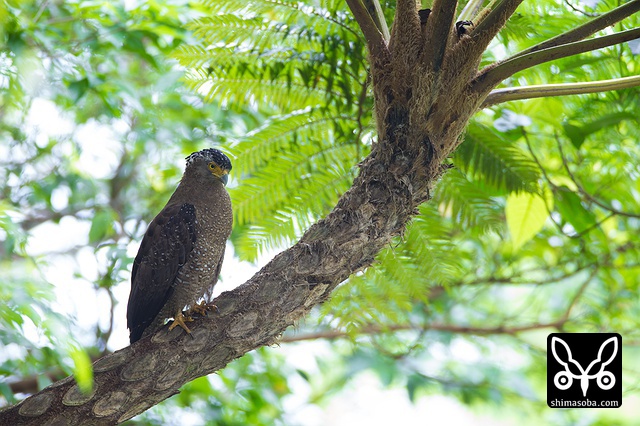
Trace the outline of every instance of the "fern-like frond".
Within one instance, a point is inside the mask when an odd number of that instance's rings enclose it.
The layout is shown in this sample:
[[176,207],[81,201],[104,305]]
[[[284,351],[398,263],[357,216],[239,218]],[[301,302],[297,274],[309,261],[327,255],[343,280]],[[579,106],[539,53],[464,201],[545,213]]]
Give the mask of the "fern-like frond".
[[[339,193],[331,188],[323,188],[324,181],[332,182],[331,178],[327,179],[325,170],[331,170],[331,166],[345,162],[353,165],[354,148],[347,145],[333,145],[320,147],[302,147],[294,152],[286,153],[272,160],[267,167],[256,170],[249,176],[243,179],[241,188],[231,194],[234,200],[234,210],[239,224],[253,222],[268,214],[283,209],[285,205],[291,206],[292,211],[298,213],[296,206],[302,198],[300,193],[304,191],[313,194],[320,198],[326,193],[334,202]],[[304,197],[306,201],[313,202],[313,198]],[[306,206],[305,210],[311,211],[311,207],[318,206]],[[323,209],[314,214],[322,214]]]
[[270,118],[262,125],[240,137],[228,136],[233,142],[229,152],[234,158],[234,174],[239,180],[238,187],[230,190],[233,199],[236,230],[233,237],[236,253],[246,259],[254,259],[261,251],[291,241],[328,210],[351,184],[354,174],[353,167],[368,150],[355,138],[367,130],[371,117],[361,112],[371,109],[371,98],[361,96],[366,89],[367,71],[365,47],[359,31],[342,0],[320,0],[311,5],[289,0],[258,0],[251,2],[232,0],[205,0],[201,2],[208,10],[208,15],[189,26],[198,41],[196,45],[180,47],[173,56],[187,69],[186,83],[208,100],[222,103],[227,108],[256,110]]
[[297,47],[302,50],[321,49],[321,39],[311,28],[299,26],[288,27],[280,23],[270,23],[260,17],[245,18],[234,15],[215,15],[192,22],[189,26],[195,36],[215,46],[222,43],[226,46],[234,47],[241,51],[249,51],[260,52],[268,50],[274,50],[287,46],[287,38],[295,39]]
[[312,155],[306,155],[303,149],[300,153],[272,159],[277,165],[269,165],[255,172],[251,177],[244,179],[242,185],[231,193],[237,225],[245,226],[246,231],[237,239],[236,252],[244,259],[253,260],[263,251],[284,244],[288,244],[300,237],[303,231],[329,211],[339,197],[351,184],[354,177],[353,171],[350,167],[356,151],[354,145],[331,145],[322,150],[313,149],[307,152]]
[[265,81],[260,79],[215,77],[204,75],[194,78],[192,73],[188,83],[190,88],[204,95],[205,99],[209,102],[216,100],[233,109],[240,110],[257,104],[270,105],[283,110],[293,110],[306,107],[323,105],[327,94],[320,90],[308,87],[297,82],[271,81]]
[[303,104],[315,106],[333,104],[336,109],[347,110],[355,104],[357,95],[362,91],[366,80],[365,50],[358,34],[351,26],[349,15],[339,11],[344,5],[337,2],[325,2],[321,5],[312,7],[298,2],[263,0],[249,3],[226,0],[204,3],[210,10],[209,16],[193,22],[189,27],[200,41],[198,45],[179,47],[174,56],[184,66],[190,68],[186,78],[190,86],[207,97],[237,108],[262,104],[291,111],[300,108]]
[[486,126],[476,123],[471,123],[468,128],[463,142],[453,157],[454,164],[471,177],[481,179],[497,188],[504,189],[509,192],[518,191],[534,191],[541,176],[541,172],[535,162],[522,150],[514,143],[496,131]]
[[412,221],[404,235],[405,244],[404,245],[405,255],[414,265],[417,276],[429,277],[428,285],[433,286],[434,284],[445,285],[457,280],[462,276],[464,256],[456,243],[453,239],[458,225],[445,217],[438,211],[435,202],[420,207],[420,214]]
[[322,312],[336,318],[339,325],[348,328],[358,328],[372,323],[381,324],[390,323],[399,324],[408,322],[414,308],[421,305],[428,306],[430,289],[437,286],[445,286],[459,281],[471,264],[470,256],[454,238],[454,227],[451,221],[441,216],[435,207],[431,204],[420,206],[420,214],[409,225],[402,239],[398,244],[383,251],[378,255],[376,267],[367,269],[363,274],[349,277],[348,284],[337,289],[332,296],[331,300],[323,305]]
[[241,181],[241,186],[231,190],[236,223],[241,226],[246,225],[248,233],[238,240],[237,252],[245,258],[253,259],[263,250],[283,242],[290,242],[328,210],[349,186],[354,176],[352,166],[357,160],[357,150],[354,141],[343,137],[344,133],[353,134],[358,123],[350,116],[332,116],[308,109],[272,119],[259,128],[251,132],[231,148],[231,153],[235,158],[234,171]]
[[[313,62],[316,67],[329,66],[323,62],[325,58],[321,52],[310,50],[305,51],[288,48],[268,50],[259,52],[246,50],[242,51],[226,46],[181,45],[173,52],[173,57],[179,60],[185,67],[198,69],[203,68],[210,74],[214,73],[223,74],[235,67],[242,68],[244,63],[245,72],[252,76],[263,75],[267,78],[274,78],[279,76],[272,71],[268,74],[261,68],[266,67],[274,70],[278,67],[289,67],[286,69],[295,69]],[[255,69],[251,69],[256,65],[261,65]]]
[[233,170],[240,175],[248,177],[266,166],[275,166],[279,158],[285,158],[289,155],[293,155],[300,149],[306,149],[310,146],[320,150],[331,146],[334,142],[334,134],[333,129],[334,123],[343,123],[347,126],[352,128],[357,125],[354,119],[348,116],[331,116],[316,110],[306,109],[289,114],[272,118],[260,127],[250,132],[230,149],[230,153],[235,157],[241,160]]
[[439,182],[432,201],[446,217],[450,217],[454,222],[466,228],[477,226],[483,231],[502,229],[504,225],[504,205],[496,196],[499,192],[490,188],[481,180],[469,180],[460,170],[451,170]]
[[305,4],[299,1],[283,0],[256,0],[249,3],[241,0],[201,0],[202,4],[214,15],[221,14],[236,14],[240,16],[259,16],[272,17],[271,21],[291,26],[297,24],[304,24],[308,27],[316,27],[318,32],[324,34],[340,32],[348,32],[352,38],[361,38],[349,13],[346,13],[344,2],[340,0],[326,1],[320,1],[315,5]]

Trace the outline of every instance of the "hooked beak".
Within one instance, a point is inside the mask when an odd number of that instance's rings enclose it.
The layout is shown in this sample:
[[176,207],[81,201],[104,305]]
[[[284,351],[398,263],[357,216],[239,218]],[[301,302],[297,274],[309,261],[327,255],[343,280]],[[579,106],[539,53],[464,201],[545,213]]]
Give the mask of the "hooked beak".
[[220,179],[226,187],[227,184],[228,182],[228,174],[222,174],[224,175],[220,176]]

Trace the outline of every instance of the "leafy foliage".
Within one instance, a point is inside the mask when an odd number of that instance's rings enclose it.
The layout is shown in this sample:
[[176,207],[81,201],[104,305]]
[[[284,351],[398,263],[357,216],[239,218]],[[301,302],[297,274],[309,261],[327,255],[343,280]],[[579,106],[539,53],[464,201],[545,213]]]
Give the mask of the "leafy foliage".
[[365,50],[354,24],[338,2],[322,2],[314,7],[288,1],[258,1],[249,5],[235,1],[203,2],[208,11],[206,17],[189,24],[200,43],[180,47],[174,56],[190,70],[187,76],[188,85],[209,99],[234,108],[254,108],[270,112],[270,117],[231,146],[231,154],[238,159],[236,169],[241,183],[232,193],[237,224],[243,232],[233,240],[240,258],[254,261],[260,253],[290,243],[305,229],[328,211],[347,188],[354,176],[353,165],[369,151],[368,145],[357,137],[370,132],[371,99],[367,96]]
[[476,180],[480,180],[491,186],[503,188],[508,192],[526,191],[534,192],[541,176],[540,170],[530,157],[522,151],[515,142],[496,130],[473,122],[467,129],[464,143],[460,147],[455,154],[454,164],[459,165],[462,171],[471,176]]

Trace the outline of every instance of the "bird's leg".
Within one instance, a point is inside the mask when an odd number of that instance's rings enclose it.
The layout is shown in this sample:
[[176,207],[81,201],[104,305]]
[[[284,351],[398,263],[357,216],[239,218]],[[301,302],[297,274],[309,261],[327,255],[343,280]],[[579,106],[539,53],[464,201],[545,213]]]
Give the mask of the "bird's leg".
[[174,320],[170,327],[169,326],[169,331],[173,330],[175,327],[179,326],[189,334],[191,334],[191,333],[190,329],[186,326],[185,322],[189,322],[194,320],[189,316],[187,316],[183,315],[181,310],[180,310],[174,315]]
[[208,311],[212,309],[211,306],[204,301],[201,302],[192,306],[188,312],[188,314],[192,313],[196,313],[202,316],[206,315]]

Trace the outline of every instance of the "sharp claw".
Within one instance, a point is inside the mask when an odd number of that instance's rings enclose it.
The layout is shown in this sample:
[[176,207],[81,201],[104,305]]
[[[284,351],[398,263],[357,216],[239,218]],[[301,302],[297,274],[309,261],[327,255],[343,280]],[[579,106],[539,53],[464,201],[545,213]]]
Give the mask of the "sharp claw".
[[204,301],[196,305],[192,306],[189,312],[192,313],[196,313],[202,316],[205,316],[210,309],[211,311],[211,306],[206,303]]
[[208,304],[207,305],[207,310],[214,310],[215,308],[216,313],[219,313],[219,309],[216,304],[210,303]]

